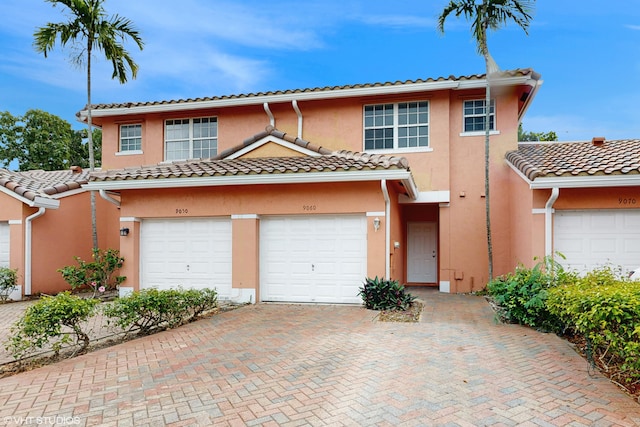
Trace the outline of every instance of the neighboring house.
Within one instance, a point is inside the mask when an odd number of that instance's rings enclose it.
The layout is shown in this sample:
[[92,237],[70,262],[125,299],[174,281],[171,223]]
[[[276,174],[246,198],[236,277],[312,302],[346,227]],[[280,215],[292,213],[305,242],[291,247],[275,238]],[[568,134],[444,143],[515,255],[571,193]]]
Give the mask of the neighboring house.
[[[19,288],[11,297],[19,300],[23,295],[53,294],[70,288],[57,270],[63,266],[76,264],[74,256],[90,260],[92,243],[89,192],[80,186],[87,183],[89,174],[77,166],[65,171],[44,171],[40,170],[17,172],[0,169],[0,266],[17,269]],[[98,200],[99,237],[105,246],[118,244],[117,232],[118,218],[117,209],[103,200]],[[116,230],[116,234],[109,233],[109,224]]]
[[564,266],[583,272],[607,264],[615,268],[621,267],[626,272],[636,269],[640,264],[640,140],[614,140],[608,141],[601,137],[584,142],[521,143],[516,151],[509,152],[506,157],[508,164],[515,172],[511,180],[511,197],[515,202],[512,211],[513,232],[519,238],[513,240],[513,251],[524,261],[543,254],[550,255],[560,252],[566,259],[556,257]]
[[[104,199],[119,206],[120,251],[124,259],[122,292],[149,287],[216,287],[221,298],[255,301],[360,303],[357,293],[366,276],[391,277],[409,285],[433,285],[445,292],[468,292],[483,289],[488,278],[484,188],[484,145],[485,75],[295,90],[170,101],[95,105],[92,110],[93,121],[103,132],[102,171],[96,172],[85,189],[99,190]],[[494,266],[496,275],[512,271],[516,264],[539,252],[533,242],[522,250],[521,225],[514,212],[532,216],[533,203],[527,213],[504,154],[517,149],[517,127],[543,81],[532,69],[519,69],[492,76],[491,129],[491,169]],[[79,112],[81,120],[86,119],[86,110]]]

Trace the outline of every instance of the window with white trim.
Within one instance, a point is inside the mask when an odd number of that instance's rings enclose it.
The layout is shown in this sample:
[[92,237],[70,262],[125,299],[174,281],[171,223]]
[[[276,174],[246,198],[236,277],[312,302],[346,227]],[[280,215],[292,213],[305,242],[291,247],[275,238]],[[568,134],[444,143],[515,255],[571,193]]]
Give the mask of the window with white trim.
[[210,158],[217,154],[217,117],[206,117],[204,118],[182,119],[173,119],[165,121],[165,161],[181,160],[201,158]]
[[[464,101],[464,110],[463,114],[464,128],[464,132],[480,132],[485,131],[486,99],[480,100],[470,100]],[[495,100],[491,100],[490,105],[490,131],[495,131]]]
[[120,146],[119,151],[124,152],[141,151],[142,129],[142,124],[121,124],[120,127]]
[[383,150],[423,148],[429,148],[429,101],[420,101],[391,104],[368,105],[364,107],[364,150]]

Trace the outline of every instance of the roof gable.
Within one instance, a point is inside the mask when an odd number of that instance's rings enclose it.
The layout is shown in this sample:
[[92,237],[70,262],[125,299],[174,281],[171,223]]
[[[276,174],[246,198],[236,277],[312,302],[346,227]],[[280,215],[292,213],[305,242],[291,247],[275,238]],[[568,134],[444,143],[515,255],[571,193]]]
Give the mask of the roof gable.
[[331,150],[324,149],[298,137],[292,135],[278,130],[271,126],[267,126],[265,130],[247,139],[238,145],[222,152],[211,159],[215,160],[243,158],[286,157],[291,157],[310,156],[315,157],[325,154],[330,154]]

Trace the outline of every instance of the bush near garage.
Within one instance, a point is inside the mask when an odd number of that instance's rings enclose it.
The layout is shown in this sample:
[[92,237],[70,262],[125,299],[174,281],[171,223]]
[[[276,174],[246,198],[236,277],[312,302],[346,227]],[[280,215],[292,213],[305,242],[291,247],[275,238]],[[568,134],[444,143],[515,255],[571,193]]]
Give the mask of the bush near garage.
[[54,296],[45,296],[27,309],[21,318],[11,327],[12,337],[7,341],[6,349],[12,354],[15,359],[19,359],[41,350],[46,346],[50,344],[56,356],[64,346],[68,345],[77,347],[77,352],[83,353],[89,345],[89,335],[82,328],[82,323],[91,317],[100,301],[96,299],[87,299],[72,295],[67,291]]
[[362,298],[366,308],[374,310],[408,310],[416,297],[405,291],[405,287],[394,280],[388,280],[376,277],[374,278],[366,278],[365,282],[363,287],[359,288],[359,294]]
[[6,267],[0,267],[0,302],[6,302],[9,296],[17,287],[17,270]]
[[577,279],[577,274],[565,271],[561,265],[551,257],[545,257],[532,268],[527,268],[522,265],[517,266],[515,272],[497,278],[488,283],[487,290],[495,306],[499,317],[504,321],[521,324],[545,331],[561,332],[564,328],[564,324],[558,316],[547,309],[546,301],[548,297],[549,290],[559,285],[571,283]]
[[640,281],[631,281],[619,275],[611,267],[603,267],[587,274],[573,283],[565,284],[549,291],[547,302],[549,311],[560,318],[569,327],[568,332],[584,337],[583,350],[590,361],[598,366],[613,380],[619,383],[635,394],[640,393]]
[[66,266],[58,270],[62,275],[64,280],[70,285],[73,290],[77,290],[87,288],[92,290],[94,298],[98,294],[110,290],[115,290],[126,278],[126,276],[117,276],[116,273],[122,266],[124,262],[124,258],[120,256],[119,251],[114,249],[110,249],[102,250],[98,248],[93,248],[92,253],[92,261],[88,262],[83,260],[79,257],[73,257],[79,265],[75,266]]
[[217,291],[210,289],[190,290],[176,289],[159,290],[152,288],[134,292],[127,296],[119,298],[104,307],[104,313],[113,324],[127,332],[137,331],[137,335],[145,335],[157,331],[176,327],[193,320],[206,312],[217,308]]

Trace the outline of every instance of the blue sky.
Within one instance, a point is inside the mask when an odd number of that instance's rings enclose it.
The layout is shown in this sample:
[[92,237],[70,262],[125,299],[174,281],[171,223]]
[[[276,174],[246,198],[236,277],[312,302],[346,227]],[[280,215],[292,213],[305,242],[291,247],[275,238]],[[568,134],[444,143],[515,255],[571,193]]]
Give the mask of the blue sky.
[[[304,88],[484,73],[484,64],[470,35],[468,21],[450,16],[443,35],[437,32],[435,21],[449,0],[340,0],[297,1],[269,0],[106,0],[106,12],[131,18],[146,43],[142,53],[132,44],[127,45],[140,68],[137,79],[122,85],[111,79],[110,64],[98,57],[93,70],[93,103],[102,103],[166,100]],[[489,49],[501,69],[532,68],[541,73],[544,83],[523,121],[525,130],[538,132],[555,131],[560,140],[585,140],[597,135],[611,139],[640,138],[640,0],[538,0],[528,37],[515,23],[489,35]],[[86,72],[70,63],[71,50],[58,48],[46,59],[32,48],[33,34],[38,25],[67,20],[62,9],[42,0],[2,0],[2,19],[0,23],[0,110],[19,116],[30,109],[40,109],[59,116],[80,128],[74,116],[86,103]]]

